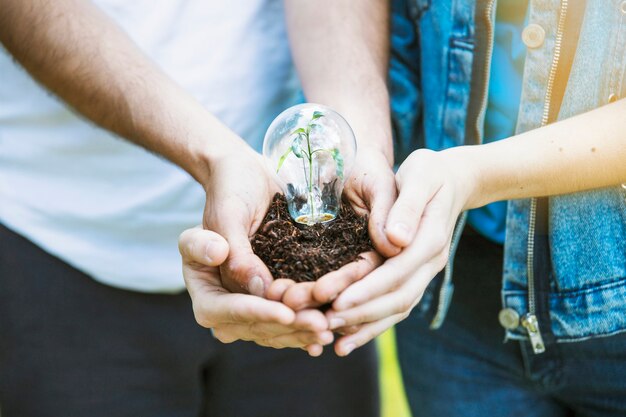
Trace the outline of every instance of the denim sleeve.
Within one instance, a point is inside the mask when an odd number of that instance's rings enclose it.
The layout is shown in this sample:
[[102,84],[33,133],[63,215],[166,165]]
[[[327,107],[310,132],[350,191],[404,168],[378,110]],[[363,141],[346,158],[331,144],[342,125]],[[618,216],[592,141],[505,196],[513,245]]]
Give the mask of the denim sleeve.
[[420,62],[418,36],[415,22],[410,12],[409,0],[392,0],[391,41],[391,55],[389,73],[389,84],[391,99],[391,111],[394,140],[394,150],[396,164],[400,164],[412,151],[419,147],[423,147],[423,135],[421,127],[422,115],[422,105],[420,89]]

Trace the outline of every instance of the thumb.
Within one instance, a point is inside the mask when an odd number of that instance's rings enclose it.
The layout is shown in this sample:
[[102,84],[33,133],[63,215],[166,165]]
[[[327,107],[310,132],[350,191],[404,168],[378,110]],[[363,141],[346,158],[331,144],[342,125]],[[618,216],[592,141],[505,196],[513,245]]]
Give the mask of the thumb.
[[253,253],[248,234],[249,225],[242,223],[244,217],[231,214],[220,226],[218,230],[223,237],[228,241],[230,251],[227,259],[220,267],[220,272],[223,286],[231,292],[242,292],[263,297],[267,289],[273,281],[273,277],[267,267],[259,257]]
[[207,266],[218,266],[225,261],[229,253],[229,247],[227,241],[220,235],[212,231],[204,230],[198,226],[194,228],[185,230],[179,237],[178,243],[179,251],[182,257],[184,263],[188,264],[193,262]]

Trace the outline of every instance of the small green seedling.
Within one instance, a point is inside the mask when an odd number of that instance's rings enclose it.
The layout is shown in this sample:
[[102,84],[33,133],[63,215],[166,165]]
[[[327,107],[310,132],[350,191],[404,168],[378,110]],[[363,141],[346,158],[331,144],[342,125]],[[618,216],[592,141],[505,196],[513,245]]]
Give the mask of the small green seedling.
[[[291,145],[284,154],[280,157],[276,171],[278,173],[286,159],[291,154],[302,160],[303,168],[309,196],[309,205],[311,209],[309,224],[315,223],[315,207],[313,193],[314,176],[313,167],[313,159],[315,154],[325,152],[329,154],[335,162],[336,174],[339,179],[343,180],[344,168],[344,161],[339,149],[335,148],[329,149],[321,148],[312,150],[310,137],[311,131],[319,125],[315,121],[325,116],[320,112],[316,110],[306,127],[297,129],[290,133],[294,136]],[[307,171],[306,161],[308,161],[308,176]]]

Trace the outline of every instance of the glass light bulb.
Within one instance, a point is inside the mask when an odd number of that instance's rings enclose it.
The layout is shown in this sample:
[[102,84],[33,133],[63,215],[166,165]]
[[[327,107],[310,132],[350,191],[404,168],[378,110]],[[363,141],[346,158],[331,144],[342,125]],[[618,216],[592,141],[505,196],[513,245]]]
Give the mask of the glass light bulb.
[[352,129],[343,117],[333,110],[323,105],[308,103],[294,106],[284,111],[274,119],[266,133],[263,146],[263,154],[270,168],[277,176],[287,201],[290,215],[298,223],[309,225],[331,221],[336,218],[339,212],[343,187],[353,165],[356,153],[356,141]]

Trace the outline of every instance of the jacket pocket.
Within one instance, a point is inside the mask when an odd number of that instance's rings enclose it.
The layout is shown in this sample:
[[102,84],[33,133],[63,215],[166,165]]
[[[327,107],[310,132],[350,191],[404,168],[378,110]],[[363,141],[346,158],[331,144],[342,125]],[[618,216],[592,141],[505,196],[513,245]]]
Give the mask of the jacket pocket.
[[472,40],[465,38],[451,38],[448,53],[448,75],[442,119],[442,137],[440,143],[442,148],[463,145],[465,136],[465,127],[470,96],[473,56],[474,58],[474,44]]
[[551,199],[551,245],[554,279],[558,291],[571,291],[594,287],[626,276],[626,206],[624,188],[616,186],[598,190],[555,197]]

